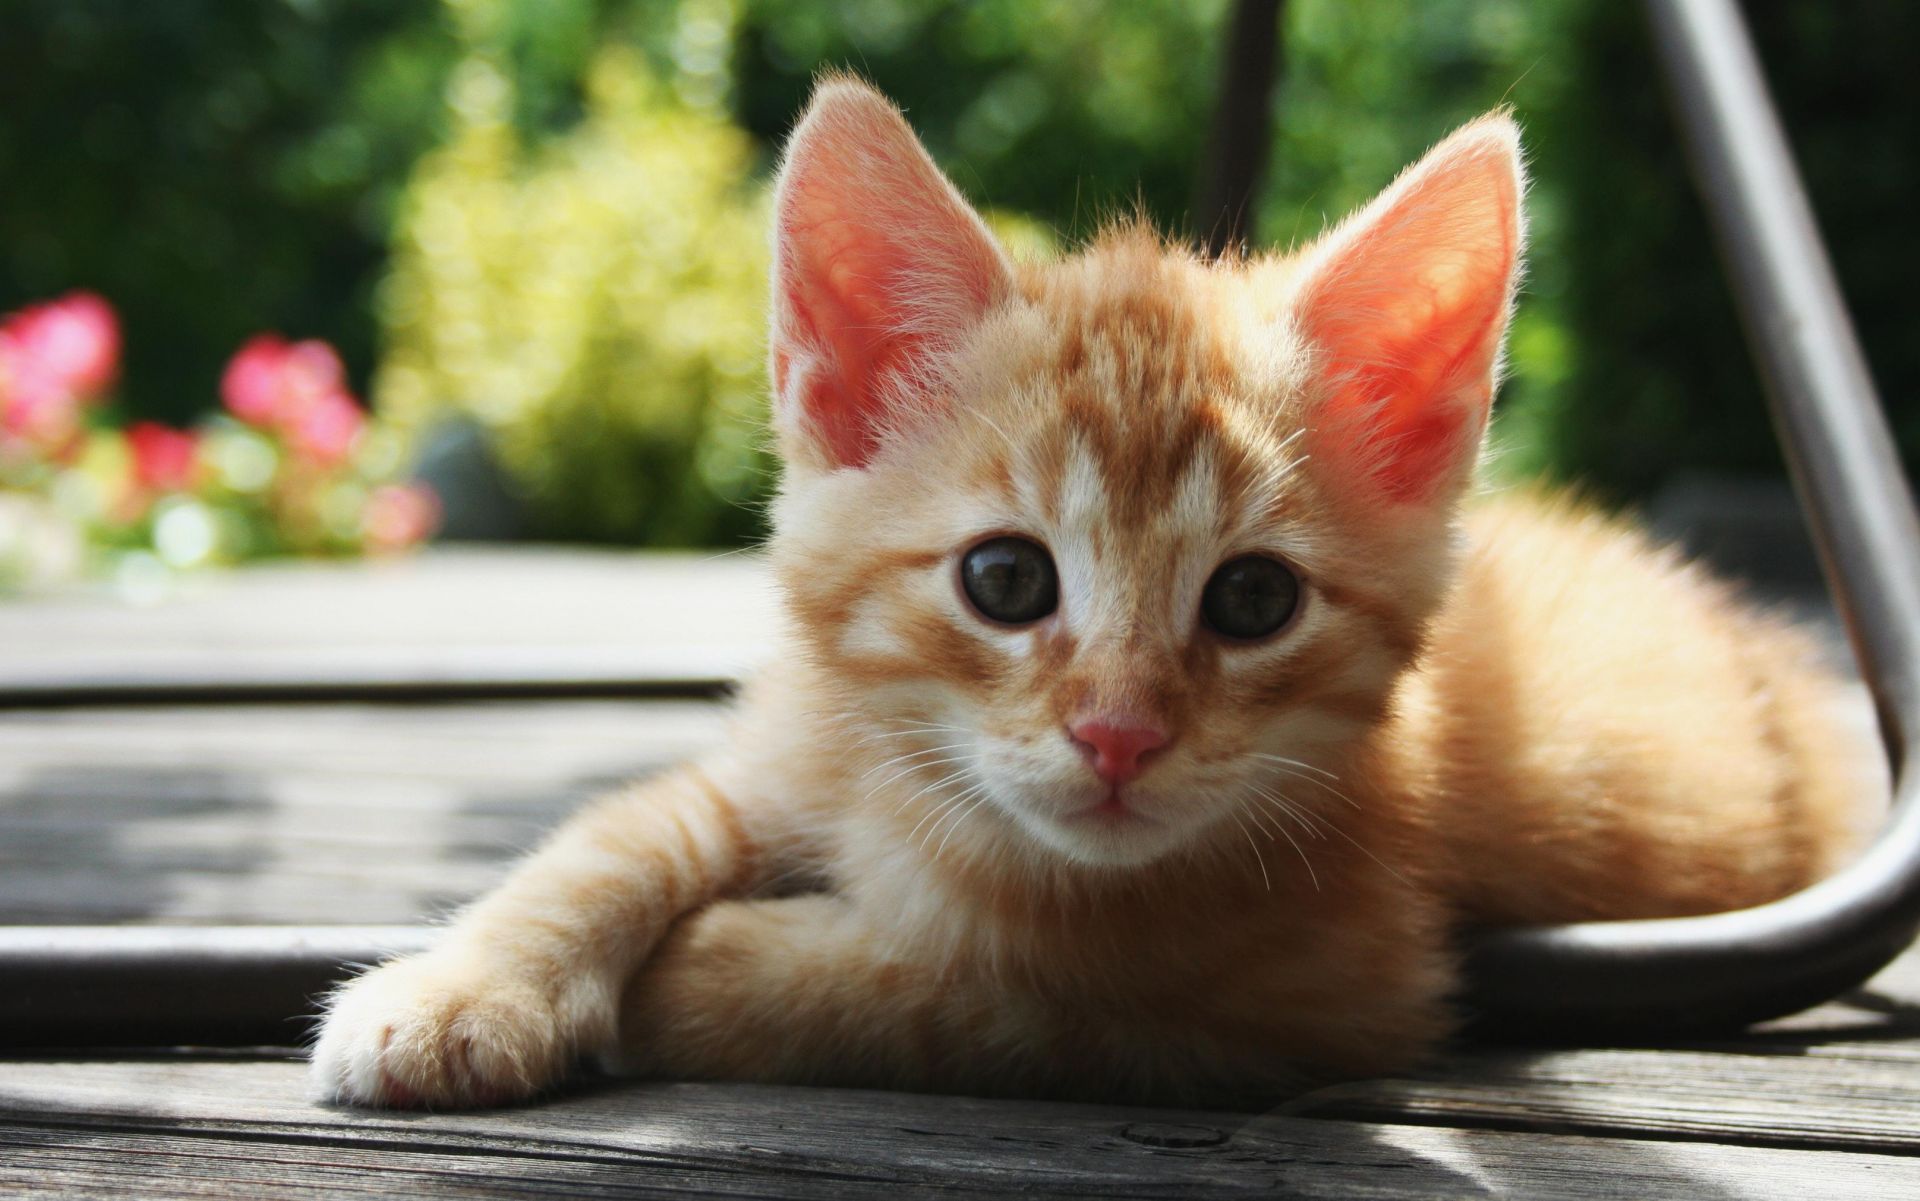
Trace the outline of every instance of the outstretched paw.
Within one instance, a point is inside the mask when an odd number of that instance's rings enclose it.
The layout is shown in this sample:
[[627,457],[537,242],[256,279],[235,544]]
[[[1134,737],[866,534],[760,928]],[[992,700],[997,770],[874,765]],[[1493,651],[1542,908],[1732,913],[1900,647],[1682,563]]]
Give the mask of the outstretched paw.
[[332,997],[311,1057],[311,1086],[316,1099],[346,1104],[392,1107],[467,1108],[496,1105],[526,1098],[558,1081],[579,1050],[552,997],[536,986],[504,974],[483,972],[460,960],[430,953],[383,966],[350,982]]

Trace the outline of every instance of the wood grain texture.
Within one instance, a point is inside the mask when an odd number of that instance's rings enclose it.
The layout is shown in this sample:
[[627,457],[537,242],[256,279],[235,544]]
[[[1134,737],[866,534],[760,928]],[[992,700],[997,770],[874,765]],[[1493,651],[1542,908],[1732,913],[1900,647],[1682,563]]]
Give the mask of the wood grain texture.
[[281,564],[187,578],[173,594],[135,605],[105,592],[74,593],[0,604],[0,703],[19,705],[263,694],[431,694],[433,689],[578,690],[731,679],[766,656],[776,617],[770,579],[758,558],[529,548],[431,551],[399,561]]
[[493,884],[509,862],[594,791],[687,758],[717,740],[723,719],[717,706],[692,702],[552,702],[410,706],[285,706],[0,713],[0,923],[397,923],[430,919]]
[[1299,1115],[1501,1129],[1691,1140],[1789,1148],[1842,1148],[1911,1156],[1920,1154],[1920,1060],[1909,1043],[1904,1055],[1871,1057],[1831,1054],[1818,1047],[1797,1055],[1754,1055],[1737,1052],[1585,1050],[1542,1053],[1484,1052],[1453,1058],[1444,1068],[1415,1078],[1374,1080],[1321,1091],[1287,1111]]
[[1239,1115],[809,1089],[684,1084],[604,1086],[538,1106],[466,1115],[404,1115],[323,1110],[301,1100],[299,1064],[203,1060],[108,1063],[53,1060],[0,1065],[0,1189],[10,1184],[158,1197],[471,1194],[629,1196],[858,1197],[946,1194],[1099,1197],[1279,1196],[1377,1198],[1472,1196],[1636,1198],[1907,1197],[1920,1192],[1920,1161],[1892,1157],[1311,1120],[1283,1115]]
[[1920,949],[1910,950],[1861,990],[1802,1014],[1757,1028],[1742,1037],[1653,1048],[1519,1050],[1480,1046],[1459,1050],[1427,1070],[1404,1077],[1353,1082],[1315,1091],[1285,1106],[1286,1113],[1334,1118],[1718,1142],[1763,1146],[1837,1148],[1920,1156]]

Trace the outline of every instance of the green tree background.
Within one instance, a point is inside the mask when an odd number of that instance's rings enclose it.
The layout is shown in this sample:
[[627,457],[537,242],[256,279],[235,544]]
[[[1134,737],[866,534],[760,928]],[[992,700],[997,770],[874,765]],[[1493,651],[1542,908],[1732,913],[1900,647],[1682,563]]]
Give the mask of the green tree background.
[[[424,432],[438,413],[474,408],[471,373],[456,390],[445,331],[424,330],[435,312],[475,313],[485,336],[537,344],[557,322],[499,317],[511,280],[453,306],[459,273],[425,268],[413,212],[463,209],[512,185],[526,204],[595,166],[589,150],[606,128],[651,128],[639,113],[596,109],[591,83],[609,48],[624,48],[646,77],[617,102],[705,121],[716,144],[745,130],[744,155],[711,154],[715,193],[749,213],[775,148],[821,66],[852,67],[898,98],[961,187],[1017,231],[1047,226],[1068,241],[1136,205],[1173,230],[1187,227],[1225,31],[1226,0],[1111,5],[1057,0],[857,0],[831,5],[765,0],[168,0],[12,0],[0,19],[0,310],[79,286],[110,296],[127,327],[125,402],[141,414],[181,421],[212,405],[220,365],[246,335],[264,328],[336,342],[356,381]],[[1525,125],[1534,174],[1532,265],[1499,424],[1508,469],[1587,481],[1602,497],[1633,502],[1681,470],[1763,475],[1780,469],[1736,323],[1684,165],[1637,6],[1594,0],[1295,0],[1287,5],[1271,171],[1257,210],[1256,242],[1282,245],[1313,236],[1462,119],[1509,102]],[[1908,219],[1920,174],[1920,8],[1896,0],[1759,0],[1746,8],[1908,461],[1920,458],[1920,318],[1908,280],[1920,237]],[[659,396],[628,402],[653,363],[647,310],[597,308],[546,398],[494,431],[543,535],[661,543],[730,543],[754,536],[762,462],[739,428],[737,345],[674,344],[674,354],[715,357],[672,402],[691,413],[663,419]],[[513,153],[466,177],[447,158],[473,125],[456,101],[477,79],[498,81]],[[665,274],[706,297],[758,304],[729,259]],[[511,263],[525,236],[511,248],[470,243],[477,261]],[[623,475],[662,480],[654,489],[620,488]],[[638,264],[608,294],[635,292]]]

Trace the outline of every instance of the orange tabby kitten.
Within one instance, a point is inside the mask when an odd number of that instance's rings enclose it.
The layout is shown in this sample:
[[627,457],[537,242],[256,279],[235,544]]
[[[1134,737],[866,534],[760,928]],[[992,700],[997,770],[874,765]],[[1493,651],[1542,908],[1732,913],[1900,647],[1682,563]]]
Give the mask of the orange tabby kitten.
[[[1627,530],[1553,500],[1503,498],[1462,509],[1486,424],[1522,250],[1521,166],[1514,124],[1495,114],[1457,131],[1359,213],[1302,253],[1207,264],[1128,225],[1061,263],[1013,264],[882,97],[856,81],[829,80],[792,137],[778,187],[772,354],[776,424],[786,462],[772,554],[791,620],[783,657],[745,691],[730,742],[703,762],[599,801],[565,826],[426,953],[365,974],[335,995],[312,1061],[319,1094],[367,1105],[476,1105],[523,1097],[556,1082],[581,1055],[645,1074],[1110,1098],[1199,1099],[1405,1066],[1447,1033],[1458,926],[1697,913],[1766,901],[1808,884],[1845,849],[1855,788],[1826,680],[1796,632],[1738,606],[1726,588]],[[800,873],[823,882],[808,896],[764,895]]]

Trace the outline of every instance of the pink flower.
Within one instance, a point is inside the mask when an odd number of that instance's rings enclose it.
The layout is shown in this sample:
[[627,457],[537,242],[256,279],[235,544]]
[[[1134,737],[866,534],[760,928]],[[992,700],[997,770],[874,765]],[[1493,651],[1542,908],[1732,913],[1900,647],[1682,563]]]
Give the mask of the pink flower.
[[309,340],[290,344],[276,334],[261,334],[248,341],[229,361],[222,378],[221,390],[224,403],[240,420],[264,428],[285,428],[320,397],[346,394],[343,364],[331,346],[321,340]]
[[0,366],[0,446],[12,440],[22,443],[35,454],[60,459],[78,447],[82,431],[79,405],[70,394],[43,386],[43,382],[30,377],[23,383],[19,376],[6,376]]
[[341,390],[315,395],[289,418],[283,417],[283,432],[287,442],[296,454],[324,467],[336,466],[350,456],[367,422],[366,413],[351,396]]
[[121,345],[118,323],[112,307],[97,294],[75,291],[59,299],[22,309],[0,324],[0,356],[7,360],[9,373],[35,377],[38,384],[63,390],[78,399],[93,399],[106,389],[117,374]]
[[132,456],[134,479],[141,488],[157,492],[173,492],[191,489],[198,475],[198,437],[192,432],[174,429],[155,422],[139,422],[126,429],[125,437]]
[[424,541],[439,526],[440,502],[431,489],[422,484],[389,484],[377,488],[370,494],[362,514],[362,531],[370,550],[390,552],[407,548]]
[[114,311],[103,299],[91,293],[75,292],[59,299],[25,308],[0,322],[0,433],[23,441],[45,453],[59,455],[74,445],[81,427],[80,409],[110,386],[119,368],[120,334]]
[[262,334],[248,341],[229,362],[220,385],[224,402],[230,411],[246,423],[276,432],[296,455],[322,467],[336,467],[350,456],[368,419],[364,410],[346,389],[344,368],[335,350],[324,341],[310,340],[290,344],[276,334]]
[[274,334],[262,334],[246,342],[230,360],[224,370],[221,383],[222,399],[229,410],[244,422],[255,425],[270,425],[280,408],[281,370],[287,348],[285,341]]

